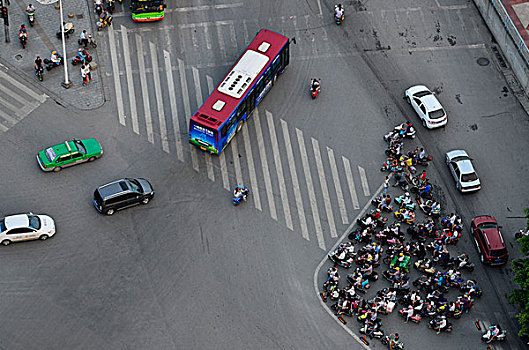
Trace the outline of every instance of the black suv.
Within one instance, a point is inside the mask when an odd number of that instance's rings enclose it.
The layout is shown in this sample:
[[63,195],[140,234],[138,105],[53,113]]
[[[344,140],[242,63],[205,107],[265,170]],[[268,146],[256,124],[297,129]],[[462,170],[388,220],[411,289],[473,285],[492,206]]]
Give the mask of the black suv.
[[132,178],[124,178],[99,187],[95,190],[93,202],[95,207],[100,213],[108,215],[113,215],[116,210],[120,210],[138,204],[146,204],[154,197],[154,191],[151,185],[146,179],[140,178],[130,179]]

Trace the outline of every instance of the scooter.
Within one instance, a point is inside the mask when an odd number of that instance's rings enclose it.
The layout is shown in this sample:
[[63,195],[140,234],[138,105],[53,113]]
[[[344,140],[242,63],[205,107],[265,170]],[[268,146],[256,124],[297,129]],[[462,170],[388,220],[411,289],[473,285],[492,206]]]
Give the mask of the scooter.
[[404,200],[406,196],[405,194],[401,195],[401,196],[394,198],[394,202],[399,205],[400,208],[404,208],[413,211],[417,208],[416,207],[415,203],[411,202],[411,198],[410,197],[410,201],[406,203]]
[[311,95],[312,99],[316,99],[320,90],[320,86],[318,83],[318,85],[314,90],[313,85],[313,81],[311,81],[310,88]]
[[525,230],[521,229],[519,231],[515,233],[515,239],[518,239],[524,236],[529,236],[529,229]]
[[445,326],[442,328],[439,327],[439,324],[441,320],[440,318],[442,317],[447,318],[444,316],[438,316],[430,321],[428,327],[437,331],[440,329],[441,330],[442,331],[451,332],[452,330],[452,325],[451,323],[447,321]]
[[111,25],[112,20],[112,16],[108,15],[110,16],[105,20],[102,20],[100,17],[99,21],[95,22],[97,23],[97,30],[100,31],[106,27]]
[[[73,23],[69,22],[65,23],[64,24],[64,34],[69,40],[69,35],[73,34],[75,31]],[[62,39],[62,37],[61,28],[56,34],[56,36],[58,39]]]
[[38,80],[43,81],[43,68],[38,68],[40,69],[35,69],[35,75],[40,79]]
[[103,10],[103,6],[102,3],[95,3],[94,6],[94,10],[98,17],[99,16],[100,16]]
[[246,187],[245,189],[246,191],[247,192],[240,196],[236,196],[236,191],[234,191],[234,195],[233,202],[234,206],[238,206],[242,201],[242,200],[246,201],[248,194],[249,196],[249,191]]
[[108,0],[108,4],[107,9],[108,10],[110,14],[114,14],[112,13],[115,12],[115,0]]
[[359,332],[362,334],[368,335],[371,337],[378,338],[382,338],[384,335],[384,331],[380,329],[377,326],[371,333],[371,330],[368,330],[367,323],[365,325],[359,329]]
[[92,61],[92,57],[88,54],[87,53],[85,58],[80,57],[78,53],[78,56],[72,58],[72,62],[71,60],[72,65],[75,65],[85,63],[83,64],[89,63]]
[[28,19],[30,26],[34,27],[35,17],[35,11],[29,11],[31,12],[27,12]]
[[[89,33],[88,36],[88,45],[91,45],[93,48],[97,48],[97,43],[93,39],[92,34]],[[83,45],[83,44],[81,40],[82,39],[78,39],[78,43],[80,46]]]
[[397,211],[395,211],[395,216],[399,222],[404,222],[410,225],[415,221],[415,213],[411,211],[405,212],[405,209],[401,209]]
[[489,326],[487,331],[486,333],[482,335],[482,341],[489,342],[492,336],[492,333],[493,329],[497,327],[499,329],[499,333],[495,336],[493,340],[501,341],[505,340],[507,333],[506,331],[501,329],[502,328],[498,326],[500,325],[492,325],[490,326]]
[[[398,133],[404,137],[415,138],[416,134],[416,131],[414,127],[409,122],[407,123],[403,123],[396,126],[395,126],[394,130],[400,132]],[[409,124],[409,128],[408,130],[408,126]]]

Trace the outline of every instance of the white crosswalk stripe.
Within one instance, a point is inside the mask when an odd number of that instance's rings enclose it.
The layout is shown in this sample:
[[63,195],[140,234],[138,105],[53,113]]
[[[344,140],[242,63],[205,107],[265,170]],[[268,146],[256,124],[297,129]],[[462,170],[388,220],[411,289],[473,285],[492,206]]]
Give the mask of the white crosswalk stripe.
[[47,100],[48,96],[44,94],[40,94],[0,69],[0,131],[6,132],[11,128],[32,112],[39,106]]
[[[161,49],[156,43],[142,40],[142,31],[121,26],[121,30],[109,29],[110,60],[112,67],[109,72],[114,83],[119,123],[169,154],[176,153],[175,160],[188,164],[200,175],[230,191],[236,183],[248,183],[255,208],[281,223],[290,231],[298,231],[304,240],[313,241],[323,250],[337,238],[338,225],[347,225],[352,211],[358,210],[370,193],[367,170],[356,164],[310,135],[305,139],[304,132],[294,125],[290,126],[284,116],[275,116],[269,111],[256,109],[243,125],[240,134],[234,137],[219,156],[204,153],[187,142],[191,114],[203,103],[205,94],[211,93],[215,87],[213,77],[206,73],[208,66],[197,62],[188,62],[188,57],[195,57],[195,52],[184,52],[180,57],[168,49]],[[267,20],[254,19],[235,21],[226,20],[198,23],[186,23],[171,26],[179,29],[182,40],[198,43],[198,49],[191,46],[188,50],[214,50],[219,57],[235,57],[260,27],[267,26],[276,30],[297,31],[312,21],[313,17],[307,15],[300,18],[285,16]],[[328,44],[327,32],[320,32],[301,37],[302,42],[291,46],[292,54],[311,55],[319,44]],[[0,112],[0,130],[5,130],[18,119],[12,117],[2,118],[4,110],[10,110],[9,105]],[[359,200],[355,183],[362,188],[363,197]],[[7,103],[15,103],[17,99],[10,99]],[[126,123],[126,116],[130,116],[130,122]],[[120,69],[121,60],[126,65]]]

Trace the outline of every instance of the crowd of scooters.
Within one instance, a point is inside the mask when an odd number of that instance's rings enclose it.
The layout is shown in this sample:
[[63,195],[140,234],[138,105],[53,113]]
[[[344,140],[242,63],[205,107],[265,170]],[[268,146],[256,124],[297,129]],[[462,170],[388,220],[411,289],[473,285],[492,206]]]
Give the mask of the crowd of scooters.
[[[457,319],[470,311],[475,300],[483,294],[475,280],[463,278],[462,271],[473,272],[474,266],[467,254],[452,256],[448,250],[448,245],[456,245],[461,236],[463,225],[460,217],[452,213],[441,218],[441,206],[435,199],[425,170],[416,176],[418,165],[427,166],[432,159],[421,147],[404,154],[402,149],[404,137],[415,138],[415,130],[409,121],[396,127],[384,137],[389,146],[386,152],[387,159],[380,170],[391,172],[395,180],[394,187],[400,187],[405,193],[393,200],[388,192],[389,176],[385,179],[384,192],[371,203],[377,207],[356,221],[358,226],[348,236],[349,242],[343,242],[327,256],[335,265],[328,269],[321,296],[324,302],[333,301],[331,308],[343,324],[347,323],[343,316],[356,317],[361,324],[359,332],[372,339],[378,338],[391,349],[404,349],[404,345],[399,339],[398,333],[385,334],[380,316],[392,313],[398,304],[403,305],[398,312],[405,322],[419,323],[422,319],[427,318],[429,327],[439,333],[452,331],[452,324],[448,319]],[[375,296],[369,299],[362,297],[380,277],[376,270],[382,263],[388,266],[381,274],[391,285],[377,291]],[[495,324],[482,337],[483,341],[503,340],[506,333]],[[346,275],[346,286],[341,288],[338,267],[350,269],[356,265],[353,272]],[[416,223],[415,211],[418,206],[425,213],[426,221]],[[411,281],[410,276],[410,265],[419,272],[419,277]],[[382,216],[382,212],[392,213],[394,223],[388,224],[389,218]],[[452,290],[457,290],[459,295],[451,298],[447,295]],[[417,259],[412,263],[412,256]],[[407,229],[402,229],[406,223]]]

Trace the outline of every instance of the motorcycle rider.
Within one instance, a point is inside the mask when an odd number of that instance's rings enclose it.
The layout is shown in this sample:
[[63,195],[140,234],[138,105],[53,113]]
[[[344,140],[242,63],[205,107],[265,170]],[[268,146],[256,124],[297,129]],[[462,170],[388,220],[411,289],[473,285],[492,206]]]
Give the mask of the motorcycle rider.
[[495,338],[500,334],[501,330],[499,326],[500,325],[493,325],[489,327],[490,333],[490,339],[486,342],[487,344],[491,343],[494,339]]
[[399,334],[397,333],[391,333],[388,338],[389,338],[388,341],[389,349],[392,350],[397,347],[397,345],[399,342]]
[[95,12],[99,15],[101,15],[102,10],[103,6],[102,4],[102,0],[94,0],[94,6]]
[[318,79],[317,78],[313,78],[312,80],[311,78],[311,91],[316,92],[314,91],[319,91],[320,87],[320,84]]
[[86,64],[87,63],[88,53],[87,51],[82,48],[79,48],[77,53],[77,57],[81,60]]
[[418,160],[420,161],[424,160],[425,156],[425,152],[423,148],[420,148],[419,153],[417,157]]
[[441,316],[435,321],[436,323],[436,328],[438,329],[437,334],[441,334],[440,333],[443,329],[447,327],[447,323],[446,316]]
[[409,192],[405,192],[404,197],[403,196],[402,201],[403,205],[410,205],[412,202],[412,200]]
[[110,25],[112,20],[112,16],[109,14],[108,10],[105,9],[101,14],[100,17],[101,23],[102,25],[106,22],[107,25]]
[[431,186],[427,181],[426,184],[420,188],[419,189],[419,195],[422,197],[429,194],[431,190]]
[[52,51],[50,58],[50,60],[54,66],[55,64],[56,66],[60,64],[60,59],[59,59],[56,51],[54,51],[56,50]]
[[19,29],[19,38],[22,38],[24,36],[26,37],[26,41],[27,39],[28,34],[26,26],[23,24],[22,23]]
[[337,4],[339,5],[335,5],[335,18],[343,20],[344,13],[344,9],[342,5],[343,4]]
[[38,70],[42,71],[43,70],[42,59],[41,60],[40,56],[37,56],[34,62],[35,62],[35,68],[36,72]]
[[245,202],[249,191],[247,187],[246,187],[241,184],[240,184],[235,188],[234,193],[234,197],[237,198],[242,197]]
[[80,42],[86,49],[89,42],[89,36],[86,30],[83,30],[83,31],[80,36]]
[[29,4],[26,9],[26,12],[28,16],[33,14],[33,16],[36,10],[35,7],[34,8],[32,4]]

